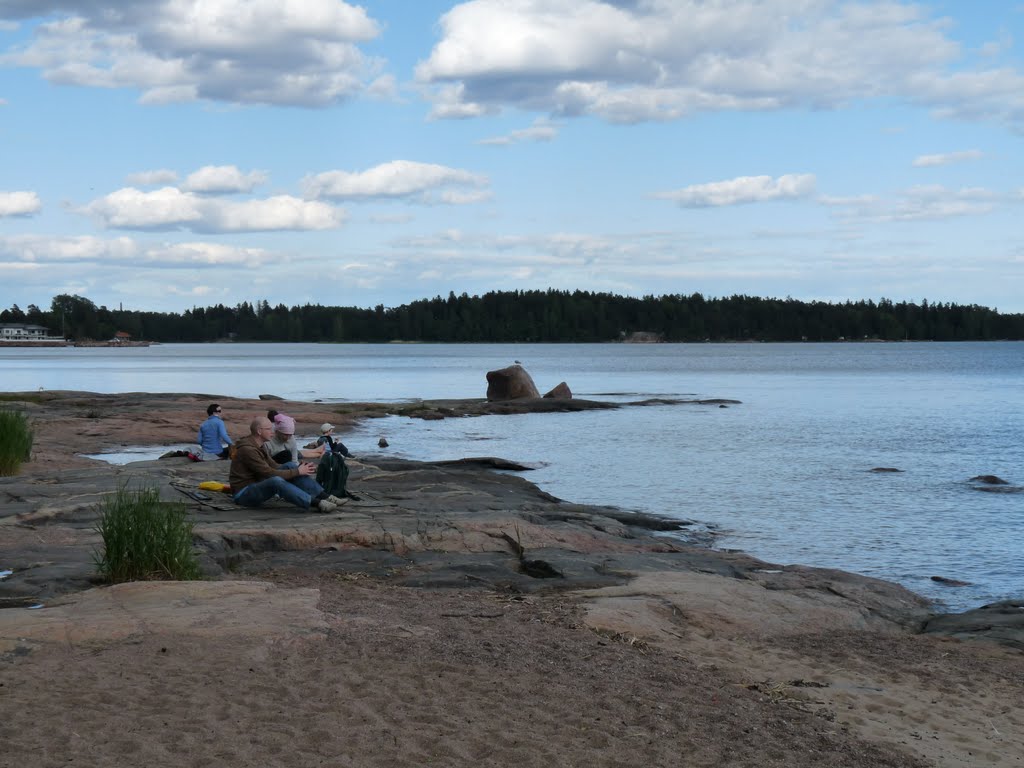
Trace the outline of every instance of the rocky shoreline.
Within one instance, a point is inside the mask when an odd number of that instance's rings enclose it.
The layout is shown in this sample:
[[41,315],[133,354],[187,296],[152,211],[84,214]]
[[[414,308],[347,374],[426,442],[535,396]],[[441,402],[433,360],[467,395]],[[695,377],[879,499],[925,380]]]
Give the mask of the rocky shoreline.
[[[955,616],[934,616],[927,601],[895,584],[841,571],[767,564],[745,554],[710,550],[679,521],[556,499],[515,474],[499,458],[479,457],[457,462],[410,462],[379,453],[351,462],[350,489],[358,496],[332,515],[306,514],[276,502],[256,510],[240,508],[219,493],[196,499],[195,489],[203,480],[227,480],[227,462],[195,463],[179,457],[112,467],[78,456],[138,444],[167,445],[192,441],[198,417],[209,401],[222,402],[231,435],[243,434],[250,418],[266,410],[266,402],[183,394],[5,393],[6,405],[28,412],[37,431],[33,458],[18,477],[0,479],[0,570],[13,572],[0,582],[0,606],[45,605],[40,611],[14,607],[0,611],[0,653],[8,664],[26,668],[72,637],[110,647],[147,631],[123,617],[143,615],[158,637],[193,632],[198,606],[206,604],[231,627],[255,622],[276,637],[323,633],[323,603],[339,583],[367,585],[418,602],[449,602],[456,593],[474,605],[487,596],[571,606],[578,631],[616,640],[639,652],[706,661],[724,681],[747,681],[766,707],[780,704],[771,686],[781,681],[810,681],[807,686],[785,684],[787,704],[795,711],[815,710],[841,737],[908,756],[909,762],[875,756],[873,764],[1016,765],[1024,752],[1023,707],[1010,714],[994,701],[990,717],[1001,718],[997,734],[972,726],[979,703],[936,693],[944,685],[995,686],[1020,703],[1024,666],[1024,611],[1011,603]],[[168,583],[102,588],[92,581],[97,501],[120,486],[158,488],[162,499],[184,503],[191,512],[208,582],[187,587]],[[395,413],[418,418],[626,406],[578,400],[536,399],[509,404],[473,400],[394,404],[274,403],[304,424],[339,424]],[[230,586],[240,581],[317,591],[303,616],[289,618],[280,632],[267,625],[280,620],[252,608],[274,593]],[[928,659],[956,657],[947,680],[899,671],[905,656],[926,667]],[[938,696],[944,703],[914,717],[906,715],[912,698]],[[868,683],[871,676],[885,678],[883,698]],[[679,406],[725,405],[721,401],[692,401]],[[983,747],[991,760],[970,760]],[[858,671],[828,671],[835,663]],[[859,765],[856,761],[805,763]]]

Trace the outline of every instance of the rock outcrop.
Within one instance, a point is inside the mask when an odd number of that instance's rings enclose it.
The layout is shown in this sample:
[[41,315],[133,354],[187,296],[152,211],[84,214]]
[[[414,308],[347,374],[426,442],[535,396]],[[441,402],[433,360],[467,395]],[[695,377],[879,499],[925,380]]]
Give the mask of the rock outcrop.
[[945,635],[964,640],[981,639],[997,642],[1024,651],[1024,600],[1007,600],[983,606],[979,608],[957,614],[946,614],[934,617],[925,623],[923,633]]
[[557,385],[543,396],[544,398],[555,399],[572,399],[572,393],[566,382],[563,381]]
[[986,475],[981,475],[975,476],[970,479],[970,482],[975,482],[988,485],[1006,485],[1010,484],[1006,480],[994,475],[988,474]]
[[502,369],[487,372],[486,377],[488,384],[486,396],[487,401],[502,401],[533,398],[539,398],[540,394],[530,374],[519,364],[515,364]]
[[[674,573],[673,579],[712,581],[727,592],[784,595],[808,608],[808,617],[829,615],[829,625],[861,630],[873,627],[877,618],[898,631],[914,631],[931,618],[930,631],[939,631],[942,619],[933,616],[928,603],[897,586],[842,572],[767,564],[743,554],[708,550],[708,534],[690,530],[689,522],[561,501],[509,472],[527,469],[493,457],[426,463],[369,456],[351,463],[350,488],[356,495],[337,515],[306,514],[277,500],[256,509],[238,507],[222,494],[194,495],[200,481],[226,481],[229,462],[194,463],[181,456],[114,467],[68,454],[89,448],[122,446],[148,429],[149,439],[177,434],[192,436],[194,403],[208,400],[194,395],[119,395],[117,416],[90,421],[89,431],[78,428],[80,410],[105,407],[107,396],[79,393],[50,393],[39,403],[25,401],[38,431],[35,453],[20,475],[0,482],[0,565],[11,572],[0,581],[0,598],[49,605],[59,595],[93,588],[98,502],[119,488],[157,487],[162,500],[184,503],[195,523],[194,533],[205,575],[216,578],[233,573],[254,577],[286,567],[315,572],[368,574],[404,586],[482,586],[524,593],[540,590],[620,587],[643,575]],[[401,406],[447,414],[519,412],[521,405],[555,411],[623,405],[538,398],[475,408],[481,403],[420,403]],[[968,633],[1016,647],[1024,635],[1024,608],[1010,605],[979,611],[978,626]],[[308,424],[338,419],[341,414],[308,404],[288,403]],[[239,419],[261,409],[258,401],[234,401]],[[371,416],[390,408],[364,406],[359,413]],[[650,534],[665,527],[674,535]],[[786,615],[796,616],[795,602]]]

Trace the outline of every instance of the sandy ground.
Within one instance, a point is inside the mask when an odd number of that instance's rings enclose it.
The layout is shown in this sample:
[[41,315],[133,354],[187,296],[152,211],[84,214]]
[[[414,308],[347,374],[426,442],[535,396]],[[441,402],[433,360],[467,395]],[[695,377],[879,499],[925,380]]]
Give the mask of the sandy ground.
[[712,642],[696,633],[672,649],[625,633],[598,632],[586,625],[587,599],[576,595],[530,596],[393,587],[359,576],[338,577],[279,572],[274,580],[296,597],[311,586],[320,592],[306,631],[296,626],[299,598],[282,634],[258,631],[210,629],[208,620],[191,619],[178,628],[140,622],[126,637],[71,635],[60,642],[7,652],[0,662],[0,767],[61,766],[422,766],[828,766],[1021,765],[1021,655],[1001,649],[919,637],[883,637],[869,633],[804,635],[758,647],[755,637]]

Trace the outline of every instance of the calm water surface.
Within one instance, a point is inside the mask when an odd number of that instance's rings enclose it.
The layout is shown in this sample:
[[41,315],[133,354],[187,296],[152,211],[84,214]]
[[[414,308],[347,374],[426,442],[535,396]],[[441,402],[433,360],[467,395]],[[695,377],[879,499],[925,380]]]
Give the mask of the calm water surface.
[[[1024,493],[979,493],[967,479],[992,473],[1024,487],[1024,343],[932,344],[614,345],[170,345],[125,349],[0,349],[0,390],[66,389],[97,391],[197,392],[246,397],[269,393],[302,400],[351,401],[483,397],[486,371],[521,360],[543,392],[564,379],[576,396],[627,402],[652,397],[719,397],[743,401],[727,408],[688,405],[623,408],[615,411],[453,419],[433,422],[396,418],[368,421],[345,440],[354,453],[375,453],[378,436],[387,435],[392,453],[422,460],[494,455],[537,465],[528,478],[556,496],[580,502],[606,503],[694,520],[719,532],[717,546],[739,548],[770,561],[836,567],[895,580],[956,610],[1024,593],[1019,564],[1024,545]],[[971,587],[948,588],[931,581],[933,574],[970,581]],[[871,473],[873,467],[898,467],[899,473]]]

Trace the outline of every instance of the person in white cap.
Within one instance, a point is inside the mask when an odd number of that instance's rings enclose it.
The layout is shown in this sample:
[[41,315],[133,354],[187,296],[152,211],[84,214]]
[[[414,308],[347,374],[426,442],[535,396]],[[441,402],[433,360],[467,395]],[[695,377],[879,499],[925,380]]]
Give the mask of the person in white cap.
[[320,426],[321,434],[317,441],[318,446],[326,446],[326,449],[333,453],[338,453],[343,456],[349,458],[354,458],[347,447],[338,439],[333,436],[334,425],[326,422]]

